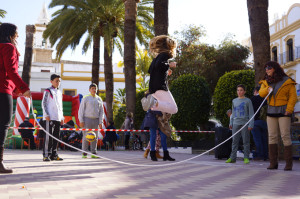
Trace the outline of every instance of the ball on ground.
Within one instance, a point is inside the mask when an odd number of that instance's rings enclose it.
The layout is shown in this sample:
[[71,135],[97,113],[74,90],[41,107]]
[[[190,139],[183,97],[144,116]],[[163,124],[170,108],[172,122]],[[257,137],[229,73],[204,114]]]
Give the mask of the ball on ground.
[[96,139],[96,134],[92,131],[88,131],[90,132],[87,132],[86,136],[86,140],[89,142],[94,142]]

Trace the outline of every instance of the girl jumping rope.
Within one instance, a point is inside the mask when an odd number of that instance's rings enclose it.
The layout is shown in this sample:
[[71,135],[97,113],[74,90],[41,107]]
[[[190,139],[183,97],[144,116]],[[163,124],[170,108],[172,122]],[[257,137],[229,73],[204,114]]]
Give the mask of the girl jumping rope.
[[157,158],[155,156],[155,149],[156,131],[159,126],[159,131],[161,135],[161,140],[164,153],[164,160],[174,161],[175,159],[171,158],[167,150],[166,139],[166,135],[169,136],[171,135],[171,129],[168,120],[170,119],[171,115],[177,113],[178,109],[175,101],[171,93],[168,88],[168,84],[167,77],[172,74],[172,70],[170,68],[176,68],[176,62],[170,62],[171,58],[175,57],[177,44],[175,40],[165,35],[161,35],[151,39],[150,44],[150,52],[154,58],[151,64],[148,72],[150,73],[149,93],[145,99],[142,103],[144,110],[149,112],[149,109],[154,112],[162,112],[162,114],[156,114],[157,121],[158,127],[150,127],[150,139],[151,147],[150,156],[153,161],[157,161]]

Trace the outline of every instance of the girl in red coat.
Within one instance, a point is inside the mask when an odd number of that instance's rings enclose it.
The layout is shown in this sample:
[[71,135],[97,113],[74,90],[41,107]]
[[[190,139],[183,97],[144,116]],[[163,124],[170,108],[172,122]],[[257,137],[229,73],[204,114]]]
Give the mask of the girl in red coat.
[[17,28],[14,24],[6,23],[2,23],[0,26],[0,108],[1,112],[0,117],[0,173],[12,173],[12,170],[4,167],[3,160],[4,144],[5,140],[11,120],[13,109],[13,100],[12,95],[13,91],[17,88],[20,93],[27,97],[30,97],[30,90],[26,84],[21,78],[18,73],[18,65],[19,53],[16,47],[17,41],[16,43],[17,36],[18,38]]

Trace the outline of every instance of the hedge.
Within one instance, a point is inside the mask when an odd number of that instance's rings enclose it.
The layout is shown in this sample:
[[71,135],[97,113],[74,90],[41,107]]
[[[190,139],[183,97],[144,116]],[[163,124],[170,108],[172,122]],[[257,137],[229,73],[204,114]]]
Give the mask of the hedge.
[[[204,124],[208,121],[211,105],[211,98],[210,94],[209,87],[206,81],[203,77],[190,74],[186,74],[188,75],[183,75],[173,81],[170,87],[170,90],[177,104],[178,108],[178,112],[172,116],[171,121],[172,125],[178,130],[198,130],[200,126]],[[200,138],[201,134],[179,133],[182,141],[190,140],[194,140]]]
[[232,108],[232,100],[237,97],[236,89],[237,85],[242,84],[246,87],[246,92],[245,96],[249,98],[253,96],[253,92],[255,85],[254,79],[255,75],[253,70],[240,70],[236,71],[232,71],[223,75],[218,81],[217,85],[214,92],[213,99],[213,106],[215,114],[217,119],[220,120],[223,126],[228,127],[229,123],[229,119],[227,115],[226,114],[227,110]]

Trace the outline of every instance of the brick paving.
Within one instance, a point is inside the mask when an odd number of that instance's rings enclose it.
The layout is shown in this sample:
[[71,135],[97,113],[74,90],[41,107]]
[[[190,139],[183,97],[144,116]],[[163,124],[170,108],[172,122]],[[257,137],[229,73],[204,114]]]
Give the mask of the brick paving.
[[[231,199],[269,199],[273,198],[282,199],[300,199],[300,161],[294,161],[294,171],[283,171],[284,162],[280,162],[279,170],[271,171],[266,169],[268,162],[260,161],[253,161],[248,165],[244,165],[241,159],[235,164],[224,164],[225,160],[218,160],[208,155],[180,164],[158,167],[140,167],[121,164],[102,159],[82,159],[80,152],[60,151],[60,155],[65,161],[42,162],[41,151],[15,150],[5,150],[5,164],[15,169],[13,174],[0,174],[0,199],[54,199],[87,199],[146,199],[150,198],[175,199],[214,199],[218,198]],[[99,151],[99,155],[116,160],[139,164],[162,165],[170,163],[160,160],[156,162],[142,158],[143,152],[139,151]],[[195,156],[196,155],[171,153],[172,157],[176,158],[176,162]]]

